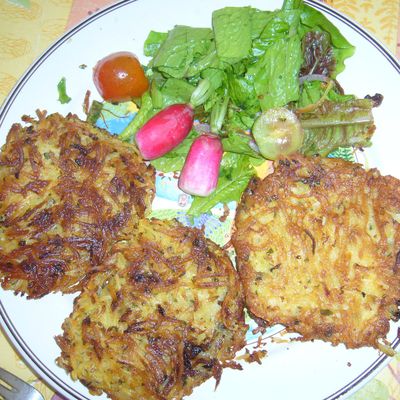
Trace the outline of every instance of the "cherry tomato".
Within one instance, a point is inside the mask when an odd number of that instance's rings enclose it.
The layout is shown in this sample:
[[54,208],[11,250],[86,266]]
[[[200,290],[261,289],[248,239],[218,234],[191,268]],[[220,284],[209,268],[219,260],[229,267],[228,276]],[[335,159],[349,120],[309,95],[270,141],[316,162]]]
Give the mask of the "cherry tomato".
[[133,53],[126,52],[113,53],[102,59],[97,63],[94,69],[93,76],[94,82],[97,89],[104,100],[112,102],[120,102],[129,100],[136,97],[140,97],[149,87],[148,80],[138,59]]

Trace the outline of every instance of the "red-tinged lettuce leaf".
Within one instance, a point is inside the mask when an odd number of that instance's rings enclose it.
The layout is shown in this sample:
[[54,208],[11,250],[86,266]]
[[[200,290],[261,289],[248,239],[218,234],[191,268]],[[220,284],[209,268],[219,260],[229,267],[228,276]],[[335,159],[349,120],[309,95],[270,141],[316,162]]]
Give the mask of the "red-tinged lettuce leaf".
[[353,55],[355,51],[355,47],[349,43],[336,26],[330,21],[319,11],[305,4],[302,5],[301,19],[302,27],[304,34],[308,31],[313,30],[323,31],[329,34],[331,44],[332,44],[333,51],[336,62],[335,72],[331,76],[335,78],[338,74],[344,70],[345,66],[345,60]]
[[322,75],[328,77],[332,76],[336,68],[336,61],[329,37],[328,33],[317,31],[309,31],[304,35],[302,42],[304,61],[300,71],[300,76],[313,75]]

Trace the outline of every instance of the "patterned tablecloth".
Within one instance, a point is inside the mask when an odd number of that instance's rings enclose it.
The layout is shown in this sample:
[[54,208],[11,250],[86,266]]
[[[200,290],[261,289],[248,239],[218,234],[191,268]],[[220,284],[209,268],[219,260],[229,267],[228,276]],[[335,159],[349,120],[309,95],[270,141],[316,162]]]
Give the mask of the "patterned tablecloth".
[[[0,105],[16,81],[37,56],[41,53],[66,30],[73,26],[82,19],[113,2],[112,0],[0,0]],[[361,24],[387,46],[389,50],[400,58],[400,0],[325,0],[325,2],[341,11]],[[400,400],[400,354],[392,362],[363,388],[353,396],[351,400]],[[32,384],[42,392],[46,400],[55,400],[59,397],[37,377],[32,373],[12,347],[0,330],[0,366],[9,370]]]

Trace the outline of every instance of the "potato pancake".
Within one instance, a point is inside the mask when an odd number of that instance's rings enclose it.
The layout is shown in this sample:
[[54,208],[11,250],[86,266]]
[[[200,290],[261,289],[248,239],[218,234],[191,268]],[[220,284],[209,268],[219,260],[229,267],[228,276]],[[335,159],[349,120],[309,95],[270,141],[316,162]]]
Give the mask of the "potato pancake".
[[389,330],[389,321],[399,319],[398,302],[400,298],[400,181],[390,176],[381,176],[376,169],[364,170],[361,165],[338,159],[313,157],[307,158],[298,155],[276,162],[274,172],[263,180],[255,179],[250,183],[243,197],[236,216],[236,230],[232,239],[237,255],[238,267],[244,288],[247,307],[254,315],[267,321],[270,325],[278,323],[283,324],[288,331],[300,333],[303,340],[321,339],[335,344],[343,343],[349,348],[371,346],[383,349],[380,339],[385,338]]
[[56,339],[62,351],[57,363],[69,372],[74,380],[79,379],[94,394],[98,395],[104,392],[111,398],[120,400],[145,399],[179,399],[191,393],[193,388],[213,376],[219,381],[223,367],[239,367],[232,361],[236,352],[244,346],[247,327],[244,323],[242,288],[237,274],[227,254],[196,229],[185,227],[175,221],[141,220],[130,237],[117,243],[97,274],[92,275],[83,291],[75,301],[73,311],[63,324],[63,334]]
[[121,141],[104,130],[98,129],[72,115],[65,117],[55,113],[49,116],[39,114],[39,119],[23,118],[30,126],[13,125],[0,154],[0,280],[3,288],[13,290],[17,293],[25,293],[31,298],[38,298],[50,292],[72,292],[80,289],[87,276],[102,260],[112,244],[126,227],[144,215],[146,208],[150,206],[154,195],[154,169],[145,164],[135,147]]

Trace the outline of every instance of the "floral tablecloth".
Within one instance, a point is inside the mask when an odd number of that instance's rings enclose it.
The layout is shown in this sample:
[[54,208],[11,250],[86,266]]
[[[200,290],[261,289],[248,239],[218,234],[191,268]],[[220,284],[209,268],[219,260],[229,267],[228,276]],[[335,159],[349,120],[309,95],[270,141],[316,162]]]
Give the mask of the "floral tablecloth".
[[[65,31],[84,18],[113,2],[112,0],[0,0],[0,105],[15,83],[34,59]],[[389,50],[400,58],[400,0],[325,0],[326,3],[341,11],[358,22],[385,44]],[[394,357],[390,364],[371,381],[352,397],[352,400],[400,400],[400,355]],[[40,378],[36,377],[14,350],[6,337],[0,332],[0,366],[7,369],[27,381],[32,383],[44,396],[46,400],[59,398]]]

